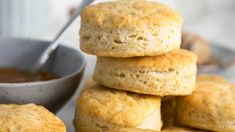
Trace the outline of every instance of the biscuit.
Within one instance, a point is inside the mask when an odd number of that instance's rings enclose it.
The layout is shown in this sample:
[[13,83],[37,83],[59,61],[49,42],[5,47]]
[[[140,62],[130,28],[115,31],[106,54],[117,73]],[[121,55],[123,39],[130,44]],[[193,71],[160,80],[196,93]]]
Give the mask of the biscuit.
[[119,1],[100,3],[96,5],[92,5],[88,6],[82,10],[81,15],[80,43],[81,50],[87,53],[99,56],[120,57],[148,56],[153,56],[165,53],[170,51],[174,49],[179,49],[181,42],[181,27],[183,22],[182,18],[179,13],[167,6],[160,3],[153,2],[140,0],[119,0]]
[[38,106],[34,104],[18,105],[12,104],[6,105],[8,104],[0,104],[0,131],[3,132],[56,132],[66,132],[66,129],[64,124],[61,120],[51,113],[48,110],[41,106]]
[[176,102],[176,120],[180,123],[184,125],[196,128],[214,131],[235,131],[235,101],[234,103],[235,97],[235,86],[229,84],[222,78],[217,76],[209,75],[207,77],[203,77],[199,76],[196,85],[196,89],[192,95],[181,97],[177,97]]
[[162,132],[204,132],[201,130],[196,130],[188,128],[181,127],[177,127],[171,126],[173,127],[167,127],[162,130]]
[[105,86],[112,88],[144,94],[158,95],[162,96],[165,95],[187,95],[193,93],[196,78],[196,74],[197,70],[196,65],[197,58],[195,54],[187,50],[179,49],[180,50],[175,50],[165,54],[157,56],[147,57],[122,58],[100,57],[97,58],[97,62],[94,73],[94,79],[99,83]]
[[161,103],[161,114],[163,125],[163,127],[167,127],[175,125],[174,124],[175,108],[176,103],[175,102],[175,97],[173,96],[165,96],[160,100],[162,100]]
[[162,125],[161,119],[160,108],[160,97],[147,95],[140,95],[133,93],[111,89],[110,89],[98,84],[92,80],[89,80],[85,86],[79,97],[77,101],[76,111],[74,124],[77,131],[82,132],[100,132],[112,130],[116,128],[127,129],[153,130],[160,130]]
[[[180,124],[177,124],[177,122],[174,122],[175,114],[175,109],[176,105],[175,96],[164,96],[161,100],[161,114],[163,125],[162,131],[165,132],[198,132],[200,131],[192,128],[188,128]],[[200,132],[202,132],[201,129]]]
[[206,74],[199,74],[197,77],[197,82],[204,82],[202,81],[208,82],[212,82],[222,85],[231,85],[229,82],[222,77],[217,75],[214,75],[210,74],[212,75]]
[[[174,121],[175,116],[175,112],[176,106],[175,96],[165,96],[160,100],[162,100],[161,103],[161,114],[163,125],[162,131],[165,132],[198,132],[200,131],[192,128],[188,128],[182,125],[177,122]],[[202,132],[201,129],[200,132]]]
[[112,128],[109,130],[105,130],[101,132],[158,132],[160,131],[150,130],[146,130],[135,128]]

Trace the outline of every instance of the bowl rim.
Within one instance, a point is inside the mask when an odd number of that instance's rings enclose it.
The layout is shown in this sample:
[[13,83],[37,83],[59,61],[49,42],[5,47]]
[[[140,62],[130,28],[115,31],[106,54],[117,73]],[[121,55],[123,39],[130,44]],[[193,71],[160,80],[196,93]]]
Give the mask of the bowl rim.
[[[86,65],[86,61],[84,55],[78,50],[74,48],[64,45],[63,44],[65,43],[63,43],[59,45],[63,48],[67,48],[65,49],[71,50],[78,53],[79,55],[80,57],[81,55],[82,61],[79,63],[82,63],[80,67],[79,67],[73,72],[67,75],[66,76],[51,80],[45,81],[30,82],[16,83],[0,83],[0,86],[3,87],[12,88],[16,88],[17,86],[22,87],[20,86],[31,85],[29,86],[38,85],[42,85],[50,83],[61,82],[59,81],[65,80],[79,74],[80,73],[84,70]],[[50,43],[50,41],[37,39],[33,39],[19,38],[1,38],[0,36],[0,41],[6,40],[13,41],[13,40],[16,41],[30,41],[45,43]]]

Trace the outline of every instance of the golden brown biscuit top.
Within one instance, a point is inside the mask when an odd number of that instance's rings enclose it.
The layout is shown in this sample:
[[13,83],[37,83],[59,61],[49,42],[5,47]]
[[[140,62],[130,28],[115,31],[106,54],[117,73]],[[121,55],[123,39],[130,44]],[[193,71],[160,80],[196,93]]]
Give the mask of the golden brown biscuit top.
[[113,128],[109,130],[104,130],[104,132],[157,132],[154,130],[141,129],[135,128]]
[[202,74],[199,74],[197,77],[197,82],[204,82],[202,81],[209,82],[213,82],[218,84],[227,85],[231,85],[229,82],[222,77],[217,75]]
[[109,66],[110,63],[114,63],[115,61],[115,65],[119,67],[134,68],[139,68],[140,70],[145,68],[151,70],[158,70],[166,72],[169,71],[173,70],[176,68],[182,68],[189,65],[194,64],[196,65],[197,57],[195,54],[189,51],[181,49],[177,50],[175,50],[162,55],[146,57],[142,57],[124,58],[120,58],[102,57],[98,57],[98,61],[99,61],[105,65]]
[[156,109],[160,109],[160,98],[156,96],[141,95],[117,90],[109,89],[103,86],[99,85],[92,80],[88,80],[88,85],[86,85],[86,87],[81,93],[77,103],[78,110],[80,110],[86,113],[95,118],[99,118],[100,120],[104,120],[109,122],[110,123],[118,124],[118,125],[126,127],[133,127],[141,124],[145,118],[155,111]]
[[167,6],[160,3],[152,2],[141,0],[118,0],[120,1],[110,2],[100,3],[96,5],[91,5],[84,8],[81,13],[81,18],[83,23],[88,23],[94,26],[97,26],[101,28],[137,28],[137,27],[142,25],[149,26],[157,26],[170,25],[175,23],[178,24],[182,24],[182,19],[179,13]]
[[66,129],[63,122],[58,118],[48,111],[48,110],[41,106],[37,106],[33,104],[22,105],[8,104],[10,105],[0,104],[0,130],[12,132],[12,131],[27,132],[39,131],[41,132],[45,131],[50,132],[54,131],[59,132],[64,132],[67,130]]
[[[218,118],[223,117],[226,119],[230,119],[234,120],[235,118],[235,101],[234,103],[235,97],[235,86],[229,85],[221,85],[221,82],[214,81],[212,76],[211,80],[205,81],[197,81],[196,85],[196,89],[193,93],[192,95],[187,96],[183,97],[179,97],[184,103],[189,104],[195,108],[197,108],[203,113],[207,115],[212,115],[217,117]],[[222,81],[222,79],[217,77],[216,76],[216,80]]]
[[190,129],[189,128],[177,127],[172,126],[170,127],[163,128],[162,132],[202,132],[202,131]]

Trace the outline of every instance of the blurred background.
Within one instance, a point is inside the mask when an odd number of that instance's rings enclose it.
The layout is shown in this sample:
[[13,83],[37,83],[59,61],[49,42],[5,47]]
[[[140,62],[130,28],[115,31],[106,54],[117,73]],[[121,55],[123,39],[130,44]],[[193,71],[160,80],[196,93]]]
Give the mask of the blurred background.
[[[5,37],[11,36],[14,37],[24,37],[46,39],[52,39],[56,33],[66,21],[69,17],[71,10],[80,4],[82,0],[19,0],[0,0],[0,36]],[[176,9],[182,13],[184,18],[184,29],[192,31],[198,33],[207,39],[215,41],[231,48],[235,49],[233,42],[234,38],[233,35],[235,32],[235,1],[233,0],[213,1],[215,0],[196,0],[198,1],[190,0],[158,0],[167,4]],[[75,33],[78,34],[78,27],[74,27],[77,32]],[[68,36],[68,38],[73,39],[73,37]]]
[[[13,37],[30,38],[48,40],[52,40],[55,35],[62,27],[70,17],[72,12],[74,12],[81,2],[81,0],[0,0],[0,37]],[[212,0],[152,0],[155,1],[159,1],[167,4],[179,11],[183,15],[184,23],[183,30],[193,32],[200,35],[204,39],[215,43],[210,43],[210,45],[217,45],[228,49],[235,50],[235,43],[234,45],[235,37],[235,0],[223,0],[218,1]],[[66,123],[68,131],[70,132],[74,131],[72,124],[73,115],[74,111],[75,100],[75,96],[58,114],[64,121]],[[79,50],[79,22],[77,22],[77,25],[73,27],[73,29],[69,35],[64,39],[64,44]],[[92,73],[95,62],[95,57],[88,55],[84,55],[87,59],[87,67],[85,73],[85,79]],[[235,80],[232,73],[232,77],[231,74],[228,79]],[[221,54],[224,54],[219,50],[217,51]],[[102,1],[104,0],[97,0]]]
[[[34,38],[45,39],[49,40],[53,38],[57,32],[69,18],[71,10],[80,4],[82,0],[16,0],[0,0],[0,37],[21,37]],[[198,33],[207,39],[224,45],[225,46],[235,49],[235,47],[233,43],[234,39],[233,35],[235,32],[235,0],[225,0],[221,1],[207,0],[153,0],[154,1],[160,1],[167,4],[176,9],[182,13],[184,18],[184,30],[191,31]],[[72,46],[71,41],[78,40],[76,35],[78,34],[78,27],[74,27],[75,32],[71,32],[72,35],[69,35],[65,42],[69,41],[68,43]]]

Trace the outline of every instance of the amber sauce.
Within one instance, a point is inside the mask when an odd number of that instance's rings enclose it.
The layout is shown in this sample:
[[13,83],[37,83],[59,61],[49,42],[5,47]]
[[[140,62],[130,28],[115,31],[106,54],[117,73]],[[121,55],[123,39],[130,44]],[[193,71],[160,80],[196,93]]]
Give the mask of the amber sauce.
[[20,70],[13,68],[0,68],[0,83],[18,83],[29,82],[46,81],[56,79],[58,78],[58,76],[54,74],[46,72],[31,73]]

